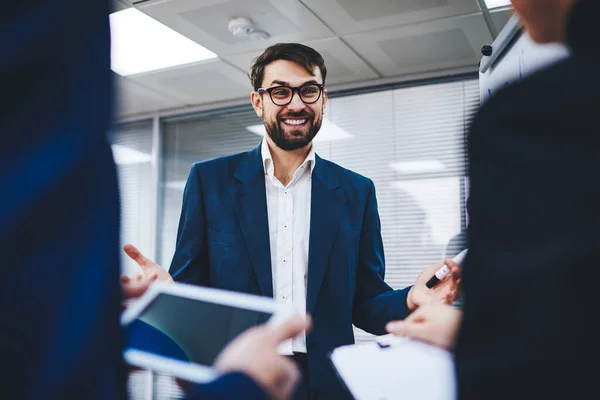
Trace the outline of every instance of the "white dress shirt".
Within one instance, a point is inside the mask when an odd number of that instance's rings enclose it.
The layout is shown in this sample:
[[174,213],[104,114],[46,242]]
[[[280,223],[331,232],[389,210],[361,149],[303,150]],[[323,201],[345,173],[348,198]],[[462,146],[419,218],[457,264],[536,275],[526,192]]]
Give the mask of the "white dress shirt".
[[[290,182],[285,186],[275,177],[273,161],[267,142],[264,138],[261,147],[261,152],[265,174],[265,184],[268,216],[272,274],[273,284],[273,295],[277,302],[282,305],[286,313],[306,314],[306,292],[308,265],[308,255],[310,228],[312,172],[315,164],[315,154],[312,148],[305,160],[294,173]],[[290,355],[294,352],[306,353],[306,333],[304,332],[292,341],[284,342],[279,349],[281,353]]]

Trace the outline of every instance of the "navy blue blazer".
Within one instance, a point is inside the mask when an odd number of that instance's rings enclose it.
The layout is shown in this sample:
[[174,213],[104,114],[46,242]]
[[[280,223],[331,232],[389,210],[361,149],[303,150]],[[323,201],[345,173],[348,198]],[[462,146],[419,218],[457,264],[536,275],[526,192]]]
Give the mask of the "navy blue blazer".
[[[406,296],[409,288],[394,292],[384,281],[384,257],[375,189],[371,180],[317,156],[312,178],[312,190],[307,292],[307,311],[313,317],[313,329],[307,337],[308,360],[311,387],[326,397],[341,396],[341,387],[327,357],[329,352],[339,346],[354,343],[352,324],[374,334],[385,334],[385,323],[393,319],[403,319],[406,315]],[[186,185],[175,253],[170,268],[174,280],[236,291],[273,297],[268,220],[263,162],[259,145],[251,151],[194,164]]]

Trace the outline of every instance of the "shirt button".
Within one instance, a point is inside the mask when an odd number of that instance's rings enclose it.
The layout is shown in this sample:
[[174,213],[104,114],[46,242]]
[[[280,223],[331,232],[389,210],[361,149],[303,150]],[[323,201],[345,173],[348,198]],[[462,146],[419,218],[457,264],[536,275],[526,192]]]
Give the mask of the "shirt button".
[[284,191],[284,195],[287,195],[289,193],[286,191]]
[[286,259],[281,260],[284,262],[282,263],[286,263]]
[[282,226],[285,228],[287,228],[287,225]]

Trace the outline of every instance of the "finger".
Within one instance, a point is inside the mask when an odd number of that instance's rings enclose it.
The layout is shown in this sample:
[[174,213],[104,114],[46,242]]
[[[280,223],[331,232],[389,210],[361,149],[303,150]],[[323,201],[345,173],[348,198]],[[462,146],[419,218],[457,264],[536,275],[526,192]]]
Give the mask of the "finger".
[[157,275],[156,273],[152,273],[148,275],[144,274],[141,274],[139,275],[141,279],[140,280],[141,282],[146,283],[150,283],[154,281],[156,279]]
[[280,381],[278,393],[282,399],[289,399],[300,381],[302,377],[298,367],[290,360],[288,360],[282,357],[282,377]]
[[138,283],[121,284],[121,291],[124,299],[130,299],[139,297],[144,294],[151,284],[148,282],[142,282]]
[[293,338],[300,334],[310,323],[310,318],[307,319],[305,316],[295,316],[290,318],[282,323],[271,328],[271,336],[274,341],[278,344],[288,339]]
[[396,322],[403,322],[407,321],[412,322],[422,322],[426,320],[428,312],[428,305],[424,305],[419,307],[405,318],[406,319],[402,320],[391,321],[390,324],[392,324]]
[[130,282],[130,278],[126,275],[121,275],[120,278],[120,282],[123,283],[128,283]]
[[461,277],[461,268],[458,266],[453,266],[455,267],[450,267],[450,271],[454,279],[460,279]]
[[143,268],[145,266],[153,263],[148,259],[144,256],[142,254],[136,247],[130,244],[125,244],[123,247],[124,252],[141,267]]
[[459,264],[450,259],[445,259],[445,262],[449,269],[450,273],[448,276],[451,280],[450,284],[451,286],[451,291],[456,291],[461,274],[461,270]]
[[447,296],[454,296],[454,295],[458,288],[458,283],[456,279],[454,279],[454,275],[450,275],[450,287],[449,292]]
[[419,307],[405,318],[404,321],[422,321],[428,318],[428,316],[431,314],[431,310],[432,306],[428,304],[426,304]]
[[453,260],[451,259],[447,259],[446,258],[445,263],[448,267],[454,276],[460,276],[461,272],[461,268],[460,265]]
[[140,290],[139,286],[130,284],[122,284],[121,287],[121,292],[124,300],[126,300],[136,298],[140,296],[140,295],[144,292]]
[[144,276],[143,279],[137,284],[142,285],[148,287],[154,282],[156,281],[156,276],[154,275],[150,276]]
[[391,321],[393,322],[389,322],[386,326],[386,331],[393,334],[397,335],[402,336],[404,332],[406,323],[403,321]]
[[450,258],[446,258],[444,261],[444,262],[448,267],[450,269],[454,268],[458,268],[460,271],[460,265],[454,261],[454,260]]
[[461,291],[460,287],[461,283],[461,280],[460,279],[456,281],[456,289],[452,291],[452,302],[460,298],[461,296]]
[[410,337],[420,339],[426,339],[428,336],[428,330],[427,325],[420,322],[410,321],[404,320],[406,321],[396,321],[389,324],[386,328],[388,332],[398,336]]
[[312,318],[310,314],[306,314],[305,317],[305,327],[304,329],[307,334],[312,330]]
[[406,329],[403,327],[408,324],[415,323],[422,323],[426,320],[423,317],[418,315],[415,317],[412,316],[419,310],[416,311],[404,320],[398,320],[389,322],[386,326],[386,332],[391,333],[397,334],[400,330]]

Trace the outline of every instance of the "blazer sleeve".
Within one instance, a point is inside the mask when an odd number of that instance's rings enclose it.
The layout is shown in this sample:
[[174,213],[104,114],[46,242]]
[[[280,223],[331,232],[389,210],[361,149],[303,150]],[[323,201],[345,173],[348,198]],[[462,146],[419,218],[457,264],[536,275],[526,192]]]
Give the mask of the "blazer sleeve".
[[211,383],[194,385],[186,390],[186,398],[192,400],[236,400],[240,399],[251,400],[265,400],[269,399],[265,391],[254,381],[249,377],[241,373],[230,373],[219,378]]
[[389,321],[403,319],[407,316],[406,299],[410,287],[399,290],[394,290],[384,282],[385,264],[380,221],[374,184],[371,179],[367,196],[366,206],[361,234],[356,279],[356,287],[353,308],[353,323],[358,327],[373,334],[380,335],[386,333],[385,326]]
[[198,164],[193,164],[185,187],[178,229],[175,252],[169,270],[175,281],[183,282],[200,285],[209,285],[209,275],[207,259],[206,230],[206,217],[204,211],[204,199],[201,186],[201,176]]

